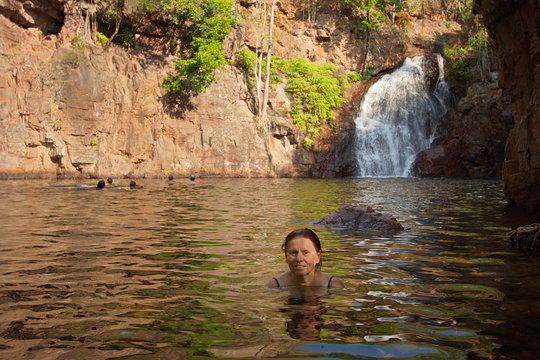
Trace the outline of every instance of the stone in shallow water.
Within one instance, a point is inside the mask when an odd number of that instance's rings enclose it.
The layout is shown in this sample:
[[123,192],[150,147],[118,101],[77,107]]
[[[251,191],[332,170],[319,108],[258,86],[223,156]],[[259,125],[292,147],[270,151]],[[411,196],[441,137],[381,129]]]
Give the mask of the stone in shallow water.
[[507,234],[511,244],[511,248],[516,248],[521,251],[533,251],[537,252],[540,251],[540,223],[534,223],[529,225],[520,227],[512,231]]
[[363,207],[357,206],[342,206],[337,210],[332,212],[314,223],[318,225],[333,225],[346,227],[361,230],[373,230],[385,232],[392,231],[398,231],[403,230],[403,227],[392,215],[375,212],[371,207],[367,206]]

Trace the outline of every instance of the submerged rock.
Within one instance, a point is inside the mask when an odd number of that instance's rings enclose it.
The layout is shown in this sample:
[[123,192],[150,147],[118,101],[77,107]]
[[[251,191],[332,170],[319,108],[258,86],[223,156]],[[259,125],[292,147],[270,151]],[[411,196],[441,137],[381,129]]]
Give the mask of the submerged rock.
[[523,226],[513,230],[507,234],[511,244],[511,247],[517,249],[521,251],[540,251],[540,223],[534,223],[529,225]]
[[347,227],[359,230],[373,230],[385,232],[403,230],[403,227],[392,215],[375,212],[371,207],[367,206],[363,207],[355,206],[342,206],[337,210],[332,212],[314,223],[318,225],[334,225]]

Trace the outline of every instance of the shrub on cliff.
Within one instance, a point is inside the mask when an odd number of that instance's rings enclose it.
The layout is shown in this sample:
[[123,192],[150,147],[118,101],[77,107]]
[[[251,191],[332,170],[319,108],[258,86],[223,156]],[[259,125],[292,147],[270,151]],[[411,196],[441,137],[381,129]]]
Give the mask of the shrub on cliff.
[[[293,124],[298,128],[306,133],[307,137],[303,142],[304,147],[312,147],[313,139],[318,136],[322,125],[327,124],[331,126],[334,119],[333,111],[343,103],[343,93],[349,82],[362,80],[358,73],[347,73],[339,69],[333,64],[313,63],[305,59],[281,59],[274,56],[271,63],[271,83],[277,83],[282,81],[286,82],[286,92],[291,100],[291,106],[290,113]],[[248,85],[251,91],[255,91],[254,85],[255,53],[246,49],[242,49],[236,55],[235,65],[244,72],[248,80]]]
[[343,103],[343,93],[345,88],[348,84],[348,79],[345,72],[341,71],[333,64],[324,64],[312,63],[308,60],[304,59],[284,59],[279,61],[279,66],[287,80],[287,84],[286,91],[292,100],[290,113],[293,123],[300,129],[307,132],[309,138],[316,138],[319,134],[321,125],[326,124],[331,124],[334,119],[333,110]]
[[178,60],[175,65],[175,73],[167,76],[164,85],[167,91],[199,94],[211,83],[215,80],[213,76],[213,71],[228,62],[223,53],[223,41],[234,25],[236,21],[231,11],[234,2],[227,0],[165,0],[162,4],[162,9],[168,12],[173,24],[184,29],[189,45],[185,52],[186,58]]

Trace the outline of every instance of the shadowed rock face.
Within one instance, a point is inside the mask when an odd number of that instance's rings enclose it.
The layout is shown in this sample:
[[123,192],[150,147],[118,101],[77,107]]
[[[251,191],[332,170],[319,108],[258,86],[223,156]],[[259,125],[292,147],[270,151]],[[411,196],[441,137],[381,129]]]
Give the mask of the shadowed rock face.
[[538,20],[540,16],[540,0],[475,0],[475,9],[480,13],[492,39],[499,62],[501,74],[501,85],[511,93],[515,123],[507,141],[505,155],[505,160],[502,173],[505,184],[505,195],[508,201],[521,207],[532,209],[540,209],[540,91],[540,24]]
[[455,107],[446,114],[447,126],[447,132],[433,142],[430,148],[419,153],[413,166],[413,172],[416,176],[425,177],[437,177],[470,178],[481,179],[485,178],[500,179],[501,177],[505,146],[508,135],[513,126],[513,119],[510,100],[508,94],[497,86],[496,80],[486,84],[480,83],[475,84],[469,88],[466,96],[459,100]]
[[25,1],[15,0],[0,0],[0,13],[7,17],[15,23],[24,28],[39,28],[45,34],[58,34],[61,30],[64,23],[64,0],[29,0]]
[[403,230],[403,227],[392,215],[375,212],[370,206],[363,207],[347,206],[343,206],[314,223],[317,225],[330,225],[350,228],[358,230],[372,230],[384,232],[398,231]]

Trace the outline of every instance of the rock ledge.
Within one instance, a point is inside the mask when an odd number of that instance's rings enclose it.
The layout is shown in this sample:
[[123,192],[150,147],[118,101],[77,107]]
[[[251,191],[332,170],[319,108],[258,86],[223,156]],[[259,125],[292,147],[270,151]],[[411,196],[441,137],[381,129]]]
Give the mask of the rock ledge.
[[375,212],[370,206],[342,206],[337,210],[332,212],[314,223],[317,225],[330,225],[341,226],[351,228],[358,230],[374,230],[384,232],[399,231],[404,229],[403,227],[392,215]]
[[529,225],[523,226],[511,231],[507,234],[510,241],[511,247],[520,251],[531,251],[536,252],[540,251],[540,223],[534,223]]

